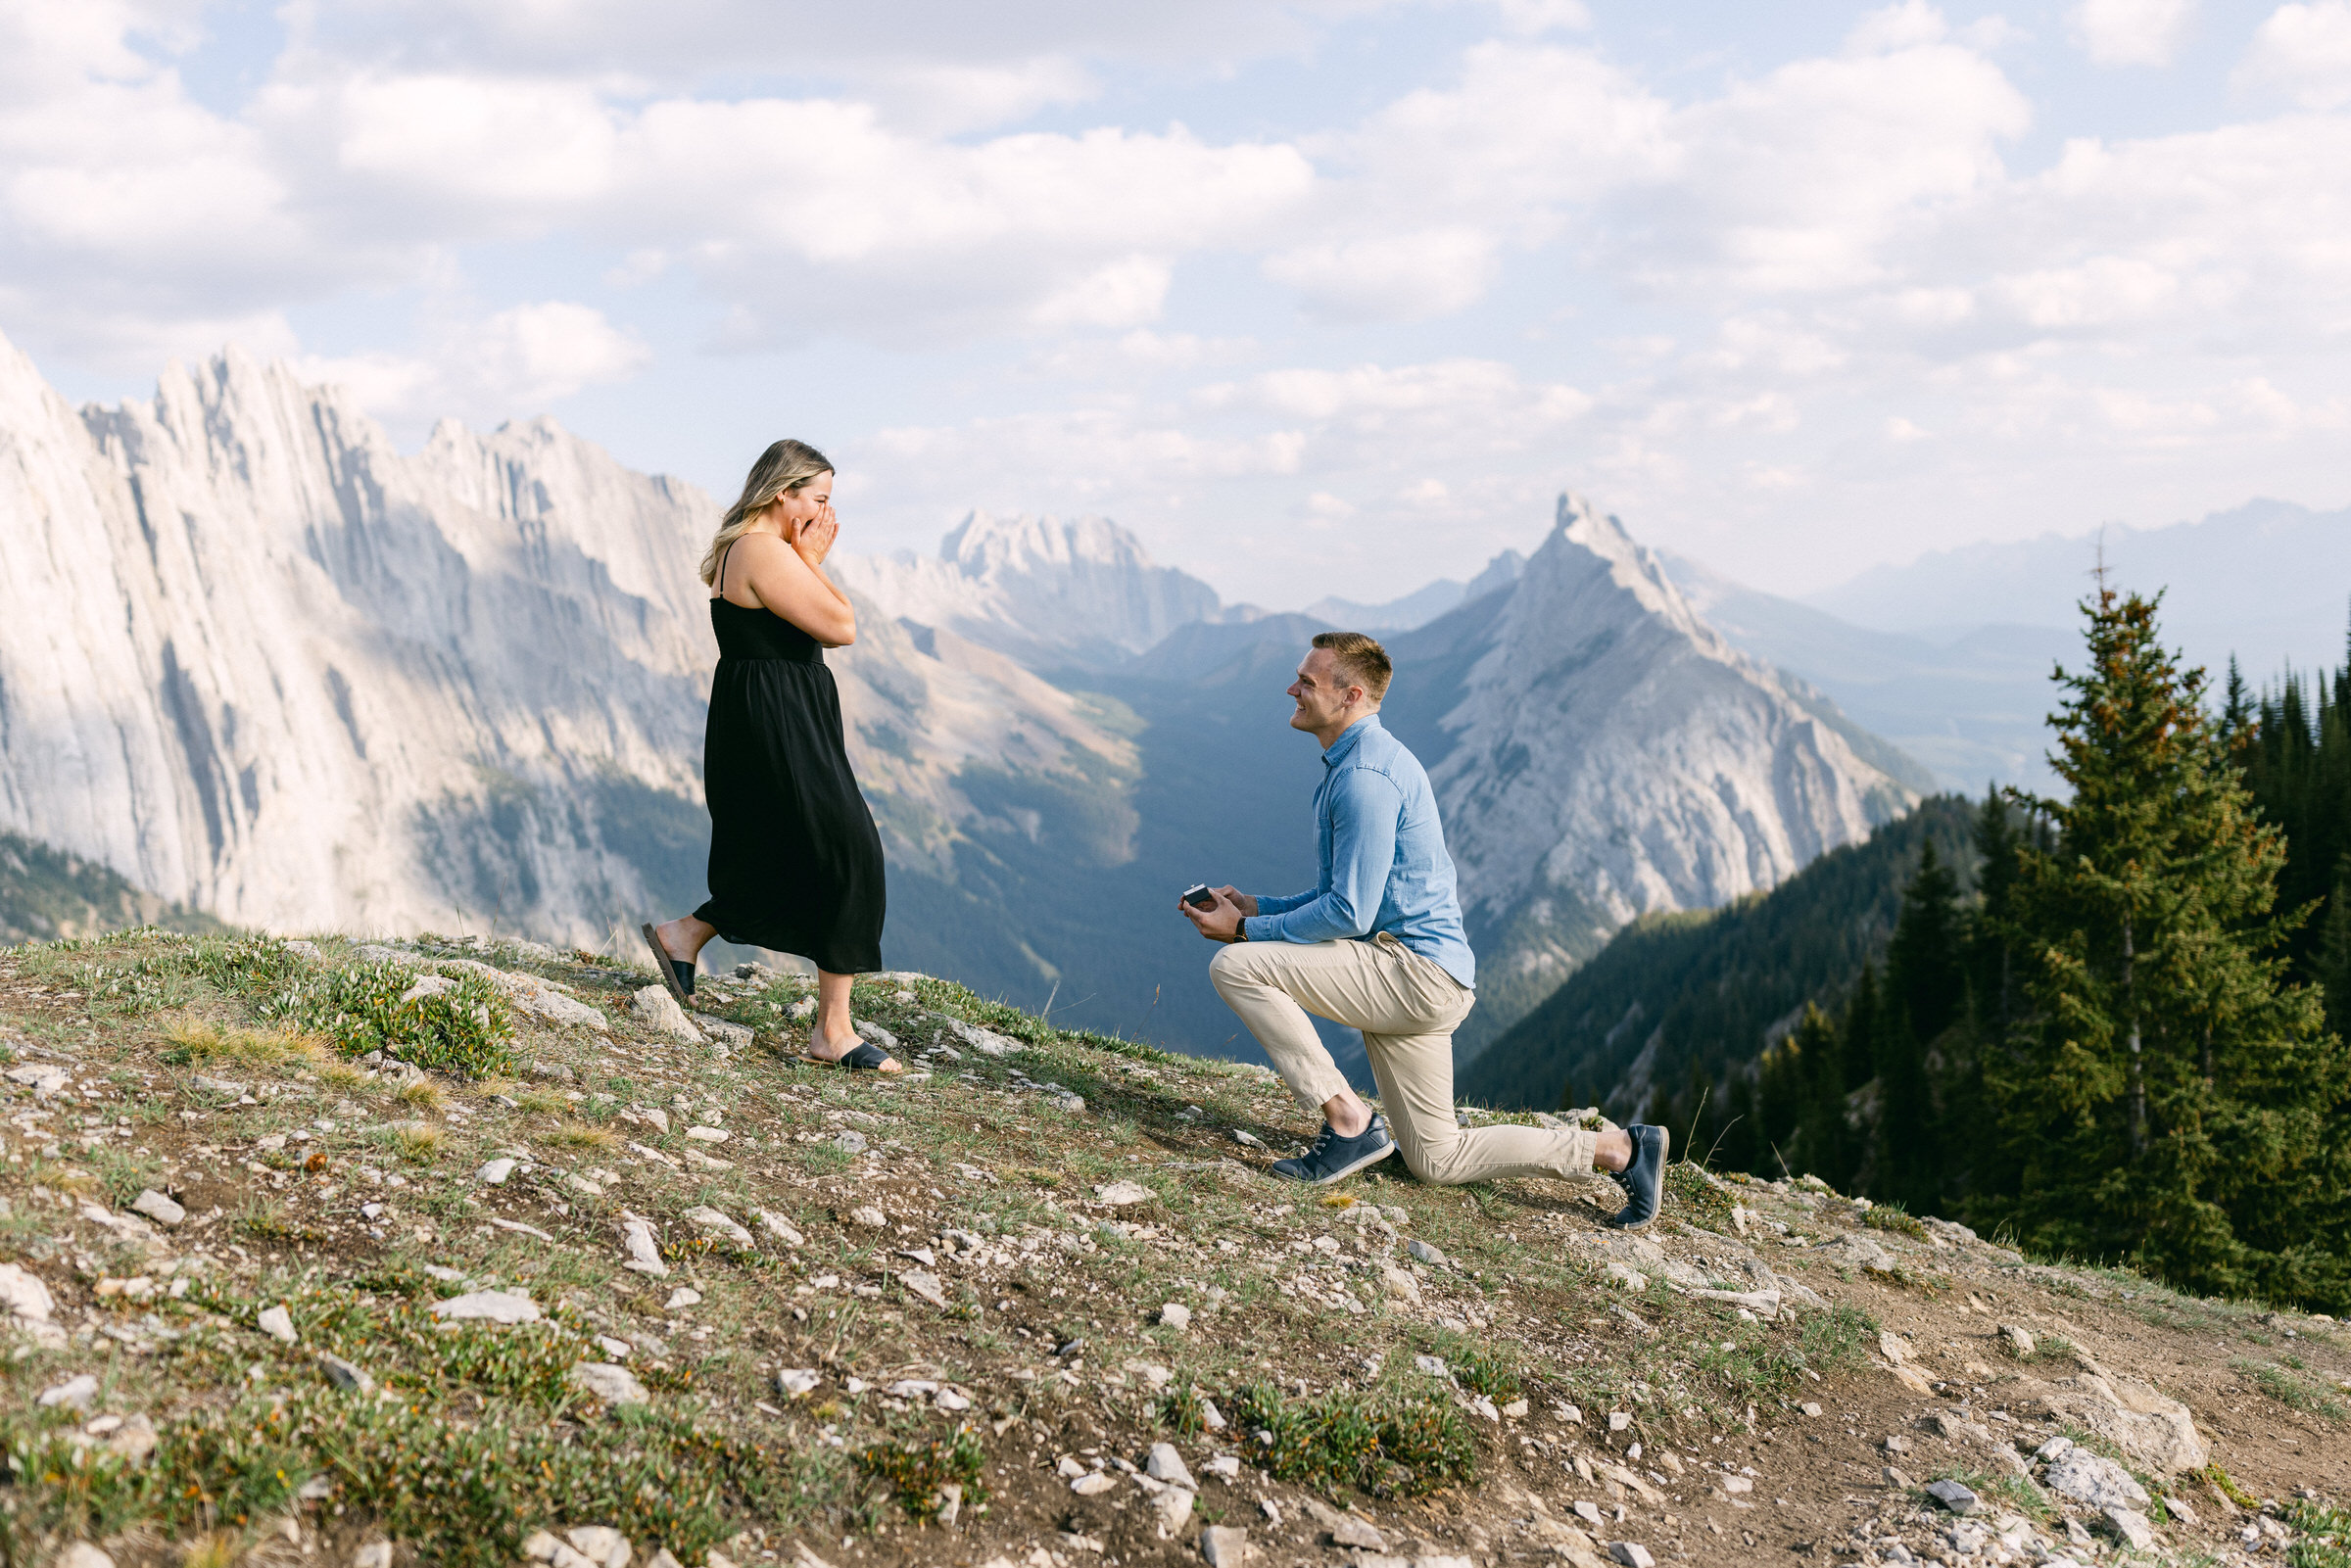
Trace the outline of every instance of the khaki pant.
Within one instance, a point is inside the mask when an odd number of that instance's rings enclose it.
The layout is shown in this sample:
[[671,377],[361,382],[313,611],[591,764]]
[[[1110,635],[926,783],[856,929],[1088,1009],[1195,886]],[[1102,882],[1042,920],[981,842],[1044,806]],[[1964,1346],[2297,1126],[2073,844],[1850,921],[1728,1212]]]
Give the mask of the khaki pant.
[[1458,1126],[1453,1104],[1452,1033],[1475,998],[1433,961],[1414,953],[1389,933],[1370,939],[1311,943],[1239,943],[1223,946],[1209,966],[1212,983],[1257,1038],[1303,1109],[1319,1117],[1323,1104],[1349,1087],[1307,1017],[1309,1012],[1362,1031],[1387,1120],[1407,1166],[1423,1181],[1446,1185],[1511,1176],[1582,1177],[1593,1173],[1596,1132],[1503,1125],[1464,1131]]

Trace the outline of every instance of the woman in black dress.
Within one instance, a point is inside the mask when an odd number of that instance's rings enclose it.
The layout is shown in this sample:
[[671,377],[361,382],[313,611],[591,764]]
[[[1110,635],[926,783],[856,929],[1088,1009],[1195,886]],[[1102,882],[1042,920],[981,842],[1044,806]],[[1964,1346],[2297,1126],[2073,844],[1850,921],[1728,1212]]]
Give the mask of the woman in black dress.
[[879,971],[886,896],[882,842],[846,759],[839,695],[821,649],[853,643],[856,622],[849,600],[821,569],[840,533],[830,497],[835,477],[829,459],[803,443],[780,440],[761,454],[700,564],[720,651],[706,722],[704,783],[714,832],[708,869],[709,899],[691,916],[640,927],[664,982],[683,1004],[691,996],[696,954],[711,937],[807,956],[819,969],[818,1004],[808,1052],[817,1060],[894,1073],[900,1066],[857,1035],[849,1011],[852,975]]

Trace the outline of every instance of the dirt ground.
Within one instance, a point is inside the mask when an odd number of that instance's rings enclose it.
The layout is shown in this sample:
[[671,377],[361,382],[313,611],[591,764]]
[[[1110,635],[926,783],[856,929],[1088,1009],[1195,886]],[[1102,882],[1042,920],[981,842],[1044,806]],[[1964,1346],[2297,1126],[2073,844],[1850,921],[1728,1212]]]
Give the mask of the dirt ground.
[[[801,981],[765,972],[706,986],[696,1002],[746,1033],[690,1042],[632,999],[651,978],[611,961],[512,946],[420,944],[399,955],[420,974],[453,958],[553,983],[602,1022],[557,1023],[516,1005],[512,1071],[480,1078],[277,1049],[252,996],[169,971],[189,944],[153,939],[0,951],[0,1046],[8,1055],[0,1253],[51,1297],[46,1324],[20,1318],[0,1399],[12,1451],[114,1449],[125,1425],[170,1434],[270,1399],[309,1421],[347,1418],[320,1351],[355,1364],[449,1433],[503,1421],[621,1468],[644,1460],[639,1415],[562,1376],[571,1359],[625,1367],[650,1412],[755,1452],[700,1501],[559,1492],[517,1474],[456,1526],[321,1448],[244,1508],[198,1518],[138,1477],[82,1492],[20,1458],[1,1517],[12,1561],[49,1561],[87,1539],[120,1563],[339,1562],[387,1540],[395,1561],[512,1561],[532,1531],[615,1525],[636,1560],[1088,1566],[1201,1559],[1215,1526],[1255,1563],[1385,1567],[1415,1559],[1695,1562],[2280,1560],[2296,1502],[2342,1497],[2346,1341],[2327,1320],[2182,1297],[2125,1272],[2036,1264],[1944,1225],[1910,1235],[1821,1190],[1688,1178],[1640,1251],[1601,1222],[1620,1198],[1605,1180],[1429,1188],[1387,1166],[1326,1194],[1278,1185],[1262,1168],[1307,1130],[1269,1074],[1055,1031],[922,976],[882,976],[857,994],[915,1071],[894,1082],[807,1064],[789,1052]],[[1323,1410],[1437,1405],[1473,1448],[1474,1474],[1377,1495],[1279,1478],[1255,1431],[1186,1430],[1173,1400],[1189,1388],[1225,1411],[1255,1386]],[[2091,1377],[2184,1403],[2213,1466],[2163,1473],[2052,1409],[2048,1393]],[[2033,1453],[2060,1435],[2107,1451],[2171,1499],[2136,1551],[2099,1512],[2051,1493]],[[911,1451],[965,1432],[971,1506],[908,1505],[866,1461],[889,1444]],[[399,1313],[478,1289],[528,1293],[545,1321],[398,1336]],[[458,1352],[475,1344],[556,1357],[539,1382]],[[1172,1444],[1190,1481],[1181,1510],[1148,1471],[1154,1445]],[[1921,1490],[1945,1476],[1967,1481],[1983,1505],[1962,1519]],[[661,1273],[628,1267],[632,1221],[658,1238]],[[384,1282],[404,1271],[439,1282],[406,1306]],[[318,939],[321,970],[360,962],[352,943]],[[131,1212],[152,1191],[185,1213],[167,1223]],[[294,1344],[259,1326],[269,1303],[288,1308]],[[38,1403],[84,1374],[94,1395]]]

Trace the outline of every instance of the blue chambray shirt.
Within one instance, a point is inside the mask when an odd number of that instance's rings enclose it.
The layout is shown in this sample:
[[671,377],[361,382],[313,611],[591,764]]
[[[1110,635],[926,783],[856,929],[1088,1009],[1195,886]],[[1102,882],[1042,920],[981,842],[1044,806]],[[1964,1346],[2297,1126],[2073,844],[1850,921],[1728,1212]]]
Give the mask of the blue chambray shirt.
[[1371,715],[1353,724],[1322,753],[1326,774],[1315,796],[1319,873],[1318,888],[1291,896],[1257,895],[1259,914],[1244,921],[1247,940],[1307,942],[1367,938],[1390,931],[1405,947],[1435,962],[1464,987],[1473,987],[1475,967],[1458,901],[1456,869],[1447,851],[1434,794],[1418,760]]

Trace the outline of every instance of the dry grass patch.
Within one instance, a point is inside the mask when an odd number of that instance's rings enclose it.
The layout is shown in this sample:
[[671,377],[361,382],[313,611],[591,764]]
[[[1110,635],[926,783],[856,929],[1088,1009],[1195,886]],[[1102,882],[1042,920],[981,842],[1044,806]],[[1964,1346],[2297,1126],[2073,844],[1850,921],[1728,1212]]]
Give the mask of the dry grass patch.
[[295,1067],[319,1069],[334,1060],[319,1039],[307,1033],[270,1028],[223,1027],[206,1021],[184,1018],[173,1021],[166,1029],[167,1061],[182,1066],[230,1064],[254,1068]]
[[438,1112],[446,1108],[449,1099],[439,1084],[428,1078],[417,1078],[403,1084],[395,1093],[394,1098],[402,1105],[418,1110]]
[[574,1122],[558,1127],[544,1136],[543,1141],[560,1147],[606,1151],[618,1148],[619,1140],[616,1135],[604,1128]]

